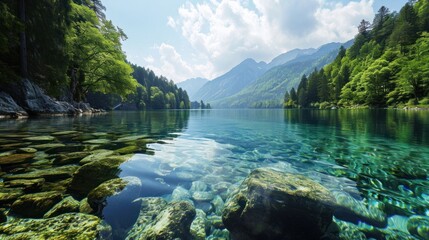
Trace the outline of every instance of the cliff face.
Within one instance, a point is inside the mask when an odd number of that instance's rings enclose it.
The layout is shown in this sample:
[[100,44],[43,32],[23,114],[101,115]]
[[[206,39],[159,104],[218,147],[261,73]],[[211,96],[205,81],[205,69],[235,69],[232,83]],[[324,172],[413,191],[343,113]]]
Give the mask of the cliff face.
[[17,83],[13,83],[0,86],[0,117],[7,118],[15,118],[49,114],[55,115],[58,114],[62,114],[73,115],[86,112],[95,112],[96,110],[92,109],[88,104],[80,103],[70,103],[61,101],[57,101],[46,95],[42,89],[34,83],[27,79],[24,79]]

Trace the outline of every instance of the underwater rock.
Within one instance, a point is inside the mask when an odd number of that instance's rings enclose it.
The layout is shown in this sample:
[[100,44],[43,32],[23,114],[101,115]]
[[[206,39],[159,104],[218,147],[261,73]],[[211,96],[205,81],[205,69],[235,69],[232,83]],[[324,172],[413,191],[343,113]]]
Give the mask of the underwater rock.
[[91,162],[84,165],[77,170],[74,175],[71,183],[69,188],[70,190],[82,195],[85,196],[93,189],[102,183],[106,181],[117,177],[120,172],[119,166],[130,158],[130,156],[125,155],[123,156],[113,156]]
[[17,188],[21,187],[27,192],[35,192],[40,190],[45,182],[45,179],[43,178],[38,178],[34,179],[21,179],[13,180],[5,182],[5,186],[11,188]]
[[131,154],[136,152],[140,150],[141,150],[141,148],[137,146],[133,145],[129,146],[128,146],[118,149],[116,149],[115,152],[119,154]]
[[89,199],[85,198],[81,200],[79,204],[79,212],[82,213],[92,214],[94,211],[91,207],[88,202],[88,200]]
[[51,141],[55,140],[55,137],[51,136],[34,136],[32,137],[28,137],[23,139],[23,140],[30,141]]
[[85,141],[82,143],[91,144],[107,144],[111,142],[111,140],[107,139],[93,139]]
[[137,136],[132,136],[122,137],[114,141],[115,142],[121,143],[135,141],[141,139],[148,138],[148,135],[135,135]]
[[63,131],[51,133],[51,135],[55,136],[59,136],[72,135],[79,133],[78,131],[71,130],[69,131]]
[[206,216],[205,212],[199,209],[196,209],[196,214],[195,218],[192,222],[190,228],[190,233],[192,237],[193,240],[205,240],[206,236],[206,230],[205,232],[206,226]]
[[192,198],[196,201],[210,201],[214,198],[214,194],[212,192],[196,191],[194,193],[193,191]]
[[376,207],[370,204],[368,206],[352,197],[348,193],[338,191],[334,191],[333,193],[337,202],[337,206],[335,208],[334,216],[339,219],[355,223],[362,221],[377,227],[383,228],[387,226],[387,218],[385,213]]
[[63,200],[58,203],[53,207],[48,212],[44,214],[43,218],[49,218],[58,216],[65,213],[78,212],[79,212],[79,202],[72,197],[70,196],[63,199]]
[[172,193],[172,201],[190,200],[191,196],[188,190],[187,190],[180,186],[179,186],[175,188]]
[[168,204],[163,198],[141,198],[142,203],[139,216],[133,227],[128,234],[126,240],[134,240],[153,239],[166,240],[179,238],[182,239],[190,239],[190,226],[196,214],[195,209],[192,204],[187,201],[172,202]]
[[27,162],[34,157],[34,154],[30,154],[26,153],[28,154],[14,154],[0,157],[0,165],[19,164]]
[[54,164],[59,165],[64,165],[76,163],[78,162],[89,155],[89,153],[85,152],[70,152],[72,153],[61,154],[57,155],[53,162]]
[[35,218],[39,218],[43,216],[47,212],[55,205],[62,200],[62,194],[58,192],[50,191],[52,192],[44,192],[29,194],[24,195],[20,197],[12,204],[11,208],[11,212],[19,215],[24,217]]
[[248,177],[244,180],[239,189],[232,197],[227,200],[222,216],[223,222],[235,240],[278,239],[318,239],[323,235],[332,221],[335,200],[331,193],[323,186],[301,175],[285,173],[266,168],[261,168],[252,171]]
[[216,229],[224,229],[225,227],[223,223],[222,217],[221,216],[213,215],[209,215],[211,216],[207,216],[207,220],[208,224]]
[[407,226],[408,230],[414,237],[423,239],[428,240],[429,238],[429,217],[417,216],[412,216],[408,221]]
[[21,196],[25,194],[22,188],[12,188],[10,189],[6,188],[2,188],[1,190],[0,188],[0,204],[8,204],[12,203]]
[[118,178],[109,180],[101,184],[90,192],[88,195],[88,202],[92,209],[94,209],[99,215],[103,208],[107,203],[106,202],[107,198],[112,196],[126,198],[130,203],[134,200],[139,196],[142,185],[141,180],[136,177],[126,177],[122,178]]
[[[51,150],[64,147],[67,145],[60,143],[49,143],[45,144],[40,144],[28,146],[39,150],[43,150],[47,149]],[[46,152],[48,152],[47,150]]]
[[224,204],[225,204],[222,198],[218,195],[216,196],[215,196],[211,202],[211,203],[213,206],[215,213],[216,214],[220,216],[221,214],[222,216],[222,212],[224,208]]
[[17,151],[15,152],[20,153],[28,153],[26,154],[36,153],[37,151],[37,149],[33,148],[26,147],[22,148],[17,149]]
[[103,149],[99,149],[99,150],[92,151],[91,154],[85,157],[79,162],[81,165],[85,165],[86,164],[94,161],[101,160],[107,157],[115,154],[114,151],[110,150]]
[[190,190],[191,193],[198,192],[204,192],[206,191],[208,187],[206,183],[201,181],[193,181]]
[[133,226],[131,230],[130,230],[126,239],[129,240],[134,240],[143,239],[142,233],[147,226],[152,223],[152,222],[160,212],[164,209],[167,204],[166,200],[162,198],[156,197],[149,197],[147,198],[141,198],[141,207],[140,212],[138,218],[136,222]]
[[230,240],[230,233],[225,229],[219,230],[221,229],[216,229],[211,233],[212,234],[205,239],[208,240]]
[[110,228],[101,222],[101,220],[97,217],[92,215],[79,213],[66,213],[53,218],[41,219],[17,219],[0,225],[0,239],[6,240],[29,239],[87,239],[106,239],[101,237],[104,236],[109,235]]
[[358,227],[350,223],[336,220],[335,222],[337,225],[339,229],[339,231],[338,238],[341,240],[352,240],[350,239],[357,240],[365,240],[367,239],[364,233],[360,231]]
[[2,177],[6,180],[27,179],[32,179],[43,178],[47,180],[48,181],[55,181],[64,179],[72,177],[74,172],[80,167],[76,166],[60,166],[62,167],[57,167],[46,169],[36,170],[31,172],[19,174],[11,174],[5,175]]

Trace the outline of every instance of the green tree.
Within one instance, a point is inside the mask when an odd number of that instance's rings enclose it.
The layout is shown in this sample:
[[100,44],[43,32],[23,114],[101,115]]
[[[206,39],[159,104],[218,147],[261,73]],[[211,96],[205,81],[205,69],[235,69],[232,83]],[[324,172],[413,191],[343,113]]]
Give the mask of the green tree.
[[151,88],[150,104],[153,109],[164,109],[165,107],[165,98],[163,92],[157,87],[151,87],[150,90]]
[[72,21],[71,28],[68,34],[67,39],[71,64],[71,71],[70,77],[71,81],[70,88],[74,100],[81,101],[89,91],[105,93],[113,93],[121,96],[125,96],[135,91],[137,83],[131,76],[132,68],[126,63],[124,54],[121,49],[120,39],[125,37],[113,25],[111,21],[103,20],[99,20],[93,11],[91,11],[88,7],[72,3],[71,17]]

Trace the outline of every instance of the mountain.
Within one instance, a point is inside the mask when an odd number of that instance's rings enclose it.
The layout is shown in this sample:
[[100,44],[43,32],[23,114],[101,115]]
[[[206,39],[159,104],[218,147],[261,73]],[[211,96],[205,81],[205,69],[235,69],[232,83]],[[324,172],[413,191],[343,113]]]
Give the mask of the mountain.
[[303,74],[310,74],[315,68],[319,69],[333,61],[337,55],[341,46],[348,47],[353,43],[349,41],[346,43],[331,43],[324,45],[313,51],[309,50],[307,54],[301,54],[281,65],[275,66],[267,71],[251,84],[232,96],[212,102],[212,106],[217,108],[226,107],[234,107],[238,108],[249,107],[280,107],[283,101],[284,92],[294,87],[296,88]]
[[277,66],[282,65],[297,58],[298,57],[305,55],[310,55],[317,51],[317,50],[313,48],[308,48],[310,49],[294,49],[285,53],[282,54],[276,57],[267,65],[267,69],[270,69]]
[[190,99],[190,100],[194,100],[193,96],[202,86],[206,84],[209,80],[204,78],[191,78],[176,84],[179,88],[181,88],[187,92]]
[[246,59],[228,72],[221,76],[213,80],[208,82],[202,87],[193,95],[193,100],[202,100],[205,102],[210,102],[231,96],[235,94],[255,81],[260,76],[265,73],[267,64],[264,62],[259,62],[259,63],[252,59]]

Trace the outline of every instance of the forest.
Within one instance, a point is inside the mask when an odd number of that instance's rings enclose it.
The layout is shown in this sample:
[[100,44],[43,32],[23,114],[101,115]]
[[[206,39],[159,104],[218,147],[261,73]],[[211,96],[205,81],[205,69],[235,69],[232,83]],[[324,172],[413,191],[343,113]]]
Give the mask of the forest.
[[133,102],[140,109],[189,108],[190,103],[186,91],[179,88],[171,81],[155,75],[151,70],[132,65],[126,60],[126,56],[122,49],[121,42],[126,40],[127,36],[120,28],[115,26],[104,14],[105,8],[100,0],[47,0],[29,1],[1,0],[0,5],[0,86],[20,81],[20,79],[29,79],[45,90],[48,95],[62,101],[75,102],[87,101],[103,108],[109,108],[120,102]]
[[380,107],[429,106],[429,0],[424,0],[407,2],[401,9],[399,13],[391,12],[385,7],[380,8],[372,23],[365,20],[361,21],[358,28],[359,32],[354,39],[354,44],[348,49],[342,48],[334,61],[330,64],[321,69],[315,69],[311,74],[303,76],[297,88],[292,88],[285,93],[284,100],[284,108],[291,108],[299,107],[306,108],[359,107]]

